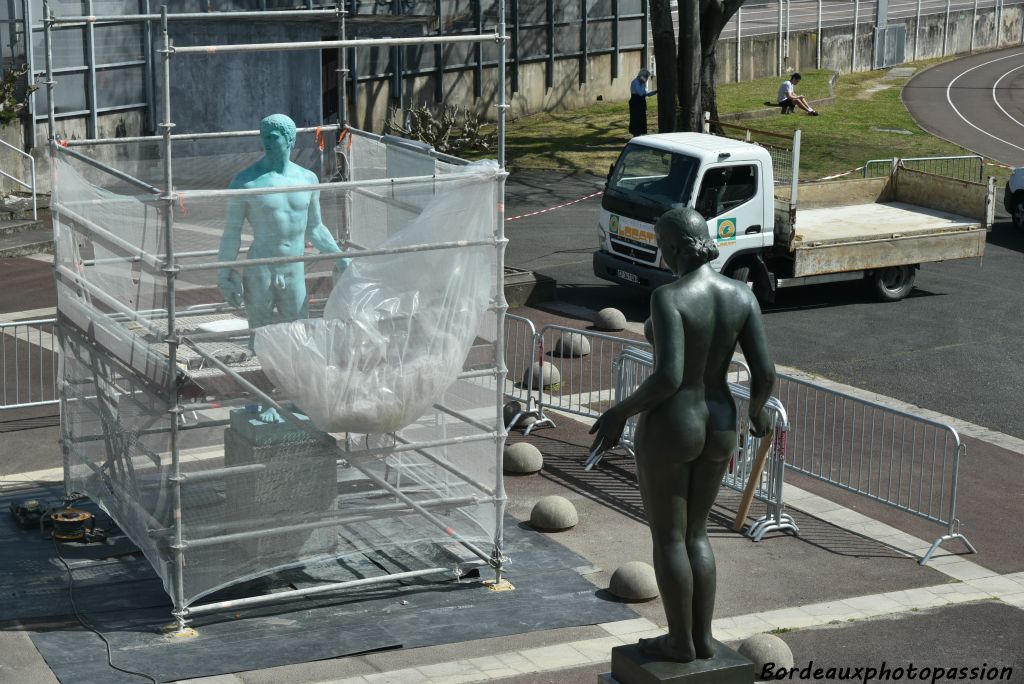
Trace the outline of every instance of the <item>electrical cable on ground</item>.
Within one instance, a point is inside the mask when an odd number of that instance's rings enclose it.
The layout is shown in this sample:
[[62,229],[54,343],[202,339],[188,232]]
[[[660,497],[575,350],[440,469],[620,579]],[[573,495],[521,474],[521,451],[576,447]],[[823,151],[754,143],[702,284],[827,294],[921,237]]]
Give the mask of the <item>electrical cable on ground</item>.
[[104,634],[90,624],[79,612],[74,595],[74,581],[72,568],[63,556],[60,550],[60,543],[57,539],[53,538],[54,545],[57,556],[67,572],[69,598],[75,617],[83,627],[97,635],[105,643],[107,663],[113,669],[123,673],[146,679],[153,684],[163,684],[152,675],[124,668],[113,664],[111,646]]

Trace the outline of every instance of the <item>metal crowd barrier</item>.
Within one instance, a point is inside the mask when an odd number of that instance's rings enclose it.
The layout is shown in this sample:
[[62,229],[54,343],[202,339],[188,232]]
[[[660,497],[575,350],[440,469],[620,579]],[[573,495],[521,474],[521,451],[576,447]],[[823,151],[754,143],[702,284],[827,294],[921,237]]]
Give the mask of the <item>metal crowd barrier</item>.
[[[616,379],[615,362],[625,350],[650,350],[648,342],[553,324],[543,326],[538,335],[538,359],[551,363],[558,372],[559,382],[539,390],[537,401],[542,413],[545,407],[576,415],[595,418],[615,399]],[[589,354],[578,356],[571,356],[567,350],[574,340],[577,344],[584,343],[589,347]]]
[[25,408],[59,403],[57,390],[58,362],[58,346],[56,334],[56,318],[0,323],[0,410]]
[[924,566],[943,542],[960,538],[972,554],[977,551],[960,530],[960,522],[956,516],[959,462],[967,451],[955,429],[950,426],[789,376],[780,376],[776,393],[790,414],[793,434],[787,466],[795,471],[943,526],[946,532],[939,536],[918,562]]
[[[749,527],[746,535],[758,542],[765,534],[775,531],[789,531],[800,534],[794,519],[784,511],[784,475],[789,426],[786,410],[777,398],[772,397],[767,405],[773,428],[772,436],[773,444],[769,450],[764,468],[757,482],[754,497],[767,505],[766,513]],[[730,381],[729,386],[737,407],[737,432],[740,442],[722,484],[731,489],[741,492],[746,488],[761,439],[749,436],[748,406],[749,402],[749,387]],[[653,355],[648,351],[626,348],[616,360],[616,377],[615,403],[619,403],[633,392],[653,371]],[[632,416],[627,422],[617,447],[634,456],[634,443],[638,416]],[[588,471],[601,460],[605,452],[591,454],[584,466]]]
[[[627,350],[650,350],[650,344],[644,341],[554,324],[544,325],[538,333],[532,322],[520,316],[506,315],[506,362],[509,372],[508,396],[523,403],[523,409],[505,426],[511,429],[525,416],[533,416],[537,421],[527,426],[525,434],[542,425],[555,426],[551,417],[545,413],[545,408],[589,418],[597,418],[615,399],[617,376],[616,360]],[[741,383],[749,378],[749,370],[741,359],[734,359],[729,367],[730,378]],[[541,363],[548,363],[557,373],[558,381],[545,385],[534,377]],[[572,354],[569,350],[573,344],[584,344],[588,350],[586,354]]]
[[526,426],[524,434],[528,435],[533,429],[545,425],[555,426],[552,420],[543,415],[543,411],[538,402],[541,389],[534,390],[534,363],[538,358],[538,336],[535,325],[529,319],[511,314],[505,314],[505,361],[508,370],[505,391],[506,395],[520,402],[520,409],[512,418],[506,418],[507,423],[506,428],[510,430],[524,419],[529,417],[535,419]]

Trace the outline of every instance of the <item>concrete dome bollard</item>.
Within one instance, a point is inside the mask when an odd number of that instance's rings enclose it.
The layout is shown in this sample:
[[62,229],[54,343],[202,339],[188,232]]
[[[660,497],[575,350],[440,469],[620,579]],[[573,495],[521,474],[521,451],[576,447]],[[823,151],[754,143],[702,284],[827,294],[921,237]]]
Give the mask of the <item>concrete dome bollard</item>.
[[609,307],[599,311],[594,321],[594,327],[600,330],[607,331],[622,331],[626,325],[626,318],[622,312],[614,308]]
[[609,590],[614,596],[627,601],[644,601],[656,598],[659,594],[655,573],[652,566],[644,562],[634,561],[625,564],[616,569],[610,580]]
[[[532,366],[533,377],[531,389],[546,388],[556,388],[560,383],[560,374],[558,368],[549,362],[535,362]],[[527,369],[524,373],[522,385],[527,386],[530,381],[530,369]]]
[[563,497],[552,495],[540,499],[533,507],[530,517],[530,525],[536,529],[547,531],[559,531],[573,528],[578,522],[578,515],[572,503]]
[[792,652],[788,644],[777,636],[770,634],[758,634],[743,640],[737,651],[754,663],[755,676],[762,672],[766,663],[773,663],[776,670],[793,667],[794,661]]
[[562,357],[580,357],[589,355],[591,351],[589,340],[583,335],[579,333],[568,333],[560,336],[556,342],[553,352],[556,355]]
[[506,445],[503,452],[503,472],[513,474],[531,474],[543,469],[543,457],[540,451],[532,444],[525,442],[520,442]]

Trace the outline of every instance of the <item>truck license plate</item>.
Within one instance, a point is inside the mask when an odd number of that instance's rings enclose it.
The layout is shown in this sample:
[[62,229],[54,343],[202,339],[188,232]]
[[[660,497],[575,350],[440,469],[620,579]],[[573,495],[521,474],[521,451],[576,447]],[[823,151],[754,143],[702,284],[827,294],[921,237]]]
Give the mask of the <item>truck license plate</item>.
[[639,277],[636,275],[627,271],[618,268],[616,273],[618,278],[634,283],[639,283]]

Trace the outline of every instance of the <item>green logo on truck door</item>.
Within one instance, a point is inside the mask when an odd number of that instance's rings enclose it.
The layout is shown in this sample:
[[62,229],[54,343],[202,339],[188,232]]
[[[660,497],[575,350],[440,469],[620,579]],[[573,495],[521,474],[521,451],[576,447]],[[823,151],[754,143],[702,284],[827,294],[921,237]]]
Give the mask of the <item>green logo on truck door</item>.
[[736,218],[720,218],[717,223],[717,233],[716,240],[719,242],[733,242],[736,238]]

